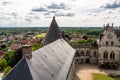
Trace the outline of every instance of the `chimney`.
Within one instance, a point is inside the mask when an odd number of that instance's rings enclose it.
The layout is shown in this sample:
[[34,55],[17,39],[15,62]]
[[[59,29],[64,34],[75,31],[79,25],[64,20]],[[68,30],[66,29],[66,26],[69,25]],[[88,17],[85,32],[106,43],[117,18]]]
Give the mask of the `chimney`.
[[59,36],[61,39],[63,34],[61,32],[60,31]]
[[23,44],[22,49],[23,57],[24,55],[27,59],[31,59],[32,58],[32,54],[31,47],[30,45],[24,45]]
[[109,27],[109,23],[108,22],[107,27]]
[[105,28],[105,24],[103,24],[104,29]]
[[113,29],[113,25],[114,25],[112,22],[112,27]]

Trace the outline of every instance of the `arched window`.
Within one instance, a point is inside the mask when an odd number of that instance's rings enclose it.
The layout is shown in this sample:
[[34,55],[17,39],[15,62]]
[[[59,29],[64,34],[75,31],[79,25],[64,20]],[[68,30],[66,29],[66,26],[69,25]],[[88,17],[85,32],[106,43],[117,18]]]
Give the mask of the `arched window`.
[[89,55],[89,51],[87,49],[86,54],[87,55]]
[[113,53],[113,59],[115,59],[115,53]]
[[112,51],[110,54],[110,59],[115,59],[115,53]]
[[84,51],[82,49],[81,51],[81,55],[84,55]]
[[103,53],[103,57],[104,59],[108,59],[108,52],[106,51]]
[[112,59],[112,53],[110,53],[110,59]]

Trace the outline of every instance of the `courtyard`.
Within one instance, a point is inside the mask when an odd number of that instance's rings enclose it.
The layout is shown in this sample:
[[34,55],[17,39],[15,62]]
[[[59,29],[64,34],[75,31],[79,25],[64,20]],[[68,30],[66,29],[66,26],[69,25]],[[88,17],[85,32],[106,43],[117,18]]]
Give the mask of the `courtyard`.
[[93,72],[94,73],[103,74],[107,75],[108,74],[115,74],[120,75],[120,71],[118,70],[107,70],[98,68],[97,65],[85,64],[76,64],[76,76],[77,80],[93,80],[92,77]]

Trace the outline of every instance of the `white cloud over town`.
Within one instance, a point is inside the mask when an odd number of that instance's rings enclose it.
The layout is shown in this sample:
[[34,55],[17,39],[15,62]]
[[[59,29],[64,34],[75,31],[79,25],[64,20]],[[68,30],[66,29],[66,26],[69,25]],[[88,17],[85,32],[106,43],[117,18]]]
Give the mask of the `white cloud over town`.
[[51,21],[53,16],[56,16],[56,19],[60,27],[64,27],[66,26],[71,27],[78,26],[82,27],[83,26],[101,26],[104,24],[109,23],[113,23],[117,26],[119,26],[120,24],[119,19],[120,21],[120,0],[0,0],[0,26],[2,27],[6,26],[10,27],[14,26],[15,27],[20,26],[18,27],[25,26],[35,26],[42,27],[46,26],[48,27]]

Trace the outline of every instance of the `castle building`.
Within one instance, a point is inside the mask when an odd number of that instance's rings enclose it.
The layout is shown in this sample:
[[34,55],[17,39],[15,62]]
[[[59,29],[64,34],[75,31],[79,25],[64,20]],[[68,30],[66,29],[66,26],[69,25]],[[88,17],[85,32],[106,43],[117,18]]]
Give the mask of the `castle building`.
[[76,48],[77,51],[76,56],[76,63],[90,63],[97,64],[98,62],[98,47],[96,46],[94,46],[90,44],[79,44],[79,47]]
[[107,62],[109,63],[112,62],[119,64],[120,64],[120,29],[114,29],[113,27],[113,23],[111,27],[108,23],[107,25],[104,25],[104,29],[103,30],[100,34],[99,39],[97,41],[97,45],[87,44],[78,44],[75,46],[73,47],[75,47],[77,51],[76,56],[76,63],[87,63],[98,64],[98,66],[99,66],[104,63]]
[[[22,49],[23,53],[23,57],[13,68],[3,79],[4,80],[74,80],[75,78],[75,62],[78,63],[85,63],[98,64],[98,66],[106,62],[114,62],[120,64],[120,31],[118,28],[117,30],[113,28],[113,23],[111,27],[108,23],[105,27],[104,25],[104,29],[101,33],[99,37],[98,42],[97,44],[78,44],[72,47],[75,47],[73,48],[71,47],[68,42],[67,42],[63,39],[56,21],[54,16],[53,19],[49,29],[45,37],[42,42],[44,45],[43,47],[35,51],[31,52],[31,46],[27,45],[23,46]],[[75,54],[76,52],[76,56]]]
[[[57,24],[55,20],[55,18],[53,18],[52,22],[47,34],[46,35],[45,39],[44,39],[43,43],[45,43],[45,46],[35,51],[31,52],[31,46],[27,45],[23,46],[23,57],[13,68],[3,79],[4,80],[74,80],[75,74],[75,56],[76,50],[69,45],[59,34],[59,30]],[[53,31],[54,32],[49,32],[49,31]]]
[[120,29],[113,29],[113,23],[111,27],[108,23],[105,27],[104,25],[104,30],[100,35],[98,43],[99,47],[98,48],[98,56],[99,54],[98,59],[98,65],[102,64],[104,62],[112,62],[119,63],[120,65]]

